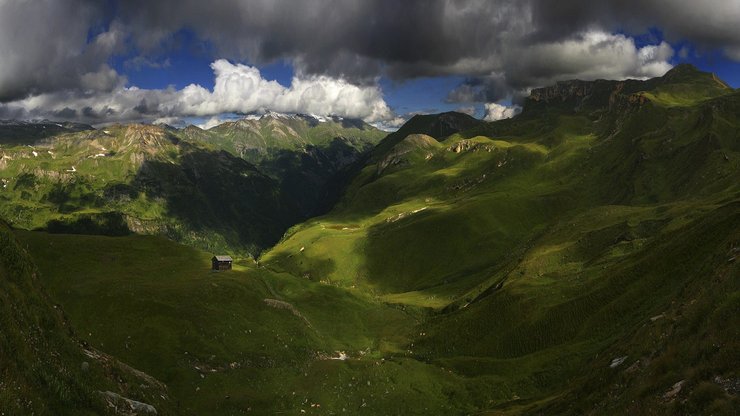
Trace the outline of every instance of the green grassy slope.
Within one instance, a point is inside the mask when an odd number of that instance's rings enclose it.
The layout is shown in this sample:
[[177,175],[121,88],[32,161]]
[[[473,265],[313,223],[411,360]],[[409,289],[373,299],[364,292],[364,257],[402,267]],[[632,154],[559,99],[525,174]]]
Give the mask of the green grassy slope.
[[740,247],[740,95],[709,75],[681,66],[663,77],[647,81],[566,83],[534,92],[520,117],[495,123],[473,123],[468,130],[434,136],[428,126],[441,125],[431,116],[380,143],[331,213],[292,227],[275,247],[261,255],[259,265],[241,260],[232,272],[210,273],[209,254],[152,236],[108,237],[17,232],[39,263],[42,279],[87,342],[165,381],[181,414],[299,413],[324,414],[630,414],[733,415],[738,407],[740,336],[737,257]]
[[476,119],[470,115],[457,112],[447,112],[435,115],[415,115],[396,131],[387,136],[377,145],[372,154],[372,158],[375,159],[382,157],[398,143],[405,139],[410,134],[424,134],[439,140],[443,140],[447,137],[460,131],[468,130],[484,123],[480,120]]
[[[252,137],[249,129],[232,129],[222,134],[216,131],[204,131],[194,127],[178,130],[164,126],[129,125],[57,136],[42,140],[32,135],[27,143],[5,143],[0,148],[0,214],[15,226],[30,229],[42,228],[57,232],[118,235],[130,232],[165,235],[169,238],[206,249],[257,254],[262,249],[275,243],[287,227],[327,209],[336,198],[351,165],[359,160],[384,133],[367,125],[344,125],[338,121],[326,121],[312,126],[305,120],[296,116],[285,118],[265,117],[261,120],[243,120],[229,125],[255,124],[262,129],[264,155],[254,160],[259,166],[252,165],[242,145]],[[289,146],[274,139],[286,130],[290,132]]]
[[217,150],[207,143],[193,144],[181,140],[171,132],[155,126],[132,125],[128,126],[112,126],[107,129],[60,136],[29,146],[3,147],[0,163],[0,177],[2,181],[0,214],[15,226],[31,229],[44,228],[52,231],[117,235],[133,232],[165,235],[176,240],[213,249],[231,247],[242,252],[256,252],[277,240],[285,228],[299,219],[292,202],[281,193],[279,184],[242,159]]
[[205,137],[208,141],[257,165],[266,160],[272,158],[282,152],[301,150],[312,147],[328,149],[335,140],[342,140],[358,150],[363,150],[373,145],[385,137],[385,133],[359,120],[332,118],[320,120],[311,116],[299,115],[268,114],[257,118],[247,118],[231,122],[226,122],[206,131],[195,131],[191,126],[188,136],[201,139]]
[[[449,409],[453,414],[473,409],[460,378],[436,366],[419,361],[407,349],[421,313],[411,308],[383,304],[360,291],[347,290],[257,268],[250,263],[238,263],[233,271],[217,273],[210,272],[210,255],[154,236],[112,237],[50,234],[19,231],[18,236],[37,258],[44,283],[65,308],[85,342],[126,361],[165,382],[179,415],[220,415],[306,411],[310,413],[419,414],[425,409]],[[447,395],[456,395],[464,400],[450,401]],[[340,352],[349,358],[339,361]]]
[[99,415],[112,413],[100,394],[101,391],[110,391],[128,398],[154,405],[162,415],[171,414],[166,389],[157,381],[100,352],[94,348],[78,341],[61,308],[50,301],[39,280],[39,272],[29,255],[5,224],[0,224],[0,334],[0,413],[7,415]]
[[[368,163],[333,212],[290,229],[283,241],[260,258],[267,267],[346,287],[359,287],[386,301],[431,308],[437,315],[420,326],[425,337],[414,342],[423,358],[477,380],[490,403],[506,412],[533,412],[550,399],[554,410],[579,414],[603,405],[605,413],[619,414],[627,408],[642,414],[721,411],[737,404],[736,390],[715,380],[737,380],[737,331],[705,326],[722,350],[715,357],[702,350],[702,313],[695,313],[690,329],[678,318],[669,327],[684,336],[659,342],[636,335],[649,318],[696,300],[696,309],[729,319],[738,307],[735,263],[727,263],[737,245],[740,157],[740,96],[711,76],[681,67],[662,78],[648,81],[573,83],[534,93],[523,114],[515,119],[476,127],[445,139],[439,148],[401,141]],[[657,368],[645,363],[665,354],[660,348],[681,351],[681,357]],[[623,367],[609,373],[608,363],[619,352],[633,358]],[[713,391],[711,400],[687,404],[696,389]],[[686,384],[680,396],[663,398],[663,394],[682,379]],[[615,377],[629,386],[609,396]],[[583,366],[594,365],[598,378],[584,377]],[[571,408],[556,398],[570,391]],[[645,366],[622,373],[639,359]],[[575,400],[586,390],[591,391],[589,399]],[[675,91],[683,91],[684,97],[677,103]]]

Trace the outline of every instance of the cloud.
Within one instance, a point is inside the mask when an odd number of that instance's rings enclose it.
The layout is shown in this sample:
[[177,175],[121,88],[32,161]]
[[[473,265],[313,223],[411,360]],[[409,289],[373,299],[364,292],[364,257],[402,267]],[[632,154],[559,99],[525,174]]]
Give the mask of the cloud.
[[642,79],[661,76],[671,68],[670,60],[674,53],[672,47],[665,42],[638,48],[633,39],[621,34],[610,34],[606,32],[594,30],[576,34],[570,38],[551,42],[539,42],[505,53],[501,70],[490,75],[469,79],[449,94],[448,100],[454,102],[487,102],[526,95],[531,88],[544,85],[550,85],[558,81],[570,79],[592,80],[597,79],[622,79],[631,78]]
[[[658,28],[668,42],[690,42],[693,51],[721,50],[728,58],[740,61],[740,2],[733,0],[561,0],[375,0],[353,1],[319,0],[214,0],[207,2],[199,0],[40,0],[28,1],[0,0],[0,100],[5,114],[21,114],[27,111],[43,112],[41,107],[27,107],[45,100],[53,105],[46,113],[65,110],[55,99],[64,97],[87,106],[68,106],[88,119],[120,116],[128,111],[120,105],[135,98],[138,117],[149,117],[163,111],[209,114],[220,106],[234,111],[260,103],[282,109],[320,110],[361,116],[369,119],[382,118],[386,110],[376,83],[380,76],[401,80],[426,76],[460,75],[468,79],[448,97],[453,102],[493,102],[523,94],[530,88],[569,78],[617,78],[654,76],[666,70],[673,51],[670,46],[657,40],[639,48],[631,36],[645,34]],[[244,68],[222,68],[229,91],[210,91],[194,86],[179,91],[126,89],[127,78],[109,65],[118,58],[124,58],[124,71],[167,66],[169,53],[178,48],[184,32],[191,35],[207,56],[250,64]],[[280,60],[292,65],[297,76],[289,88],[282,88],[248,71]],[[251,94],[232,94],[231,89]]]
[[601,31],[588,31],[560,41],[535,44],[515,52],[510,52],[505,61],[505,71],[509,85],[524,87],[551,84],[557,80],[570,79],[578,79],[591,80],[600,78],[607,79],[646,78],[661,76],[673,66],[669,62],[674,52],[670,45],[664,42],[657,45],[649,45],[638,49],[633,39],[620,34],[611,34]]
[[567,37],[568,35],[597,27],[608,31],[625,30],[632,33],[644,33],[658,27],[669,41],[689,41],[701,48],[723,49],[727,53],[740,46],[740,33],[737,29],[737,23],[740,19],[740,2],[733,0],[607,0],[596,2],[585,0],[566,0],[555,2],[544,0],[532,0],[533,22],[539,36],[551,39]]
[[215,77],[213,92],[195,83],[178,90],[171,88],[150,90],[133,87],[118,87],[108,93],[97,90],[86,92],[70,90],[41,94],[0,105],[0,118],[42,118],[73,119],[95,124],[113,121],[144,121],[169,117],[212,116],[224,113],[244,113],[269,110],[291,113],[307,113],[321,115],[336,115],[349,118],[360,118],[370,122],[392,119],[393,115],[377,86],[357,86],[344,80],[321,76],[294,77],[290,87],[285,87],[274,81],[264,79],[257,68],[219,59],[211,64]]
[[447,101],[453,103],[463,103],[484,102],[497,101],[516,94],[513,87],[509,83],[505,73],[501,72],[495,72],[488,75],[468,78],[460,85],[448,94]]
[[117,27],[89,39],[89,33],[101,16],[101,12],[95,2],[82,0],[48,0],[22,1],[0,0],[0,88],[0,103],[29,95],[69,88],[78,88],[100,90],[110,90],[126,81],[106,64],[109,57],[121,48],[123,39]]
[[381,120],[374,122],[369,123],[379,129],[388,132],[392,132],[397,130],[410,119],[411,115],[407,115],[401,116],[396,116],[386,120]]
[[484,105],[485,109],[485,113],[484,120],[489,121],[494,121],[511,118],[513,117],[521,111],[521,107],[517,106],[513,106],[509,107],[499,104],[495,103],[487,103]]
[[219,117],[220,116],[212,116],[200,124],[196,124],[198,125],[196,126],[204,130],[207,130],[211,128],[215,127],[224,123],[227,119]]
[[596,2],[589,0],[566,0],[555,2],[547,0],[384,0],[346,1],[324,0],[255,0],[248,2],[237,0],[214,0],[206,4],[198,0],[130,0],[121,3],[120,21],[130,28],[133,37],[142,50],[155,49],[181,28],[188,28],[214,46],[219,56],[259,64],[282,60],[291,61],[301,72],[342,78],[357,83],[371,83],[376,76],[383,74],[399,79],[450,74],[473,76],[489,75],[507,66],[520,48],[560,42],[584,33],[595,32],[615,33],[626,30],[630,33],[643,34],[658,26],[669,40],[685,40],[705,48],[720,48],[732,57],[740,46],[740,32],[736,28],[740,15],[740,3],[734,0],[608,0]]
[[736,61],[740,62],[740,45],[739,47],[733,48],[726,50],[726,53],[728,57]]
[[371,121],[389,118],[392,112],[383,99],[380,89],[375,86],[357,86],[344,80],[323,76],[294,77],[289,88],[284,87],[277,82],[264,79],[257,68],[240,64],[233,64],[225,60],[217,60],[211,65],[216,76],[215,86],[212,93],[197,85],[189,85],[181,91],[182,113],[192,115],[205,115],[232,112],[246,113],[251,111],[268,109],[280,112],[299,112],[323,115],[336,115],[352,118],[360,118]]
[[171,62],[169,58],[165,58],[164,60],[160,61],[155,61],[151,59],[147,58],[143,56],[136,56],[124,62],[124,66],[129,69],[133,69],[138,71],[144,68],[162,69],[171,67]]
[[470,115],[471,116],[475,117],[476,110],[476,106],[464,106],[456,109],[455,111],[458,112]]
[[183,119],[179,117],[171,116],[169,117],[163,117],[157,118],[152,121],[152,124],[163,124],[175,127],[184,127],[185,123]]
[[175,32],[186,27],[214,47],[218,56],[260,65],[284,59],[294,64],[299,72],[347,79],[354,83],[370,84],[382,72],[398,79],[480,69],[482,61],[488,62],[490,53],[498,51],[502,39],[521,36],[527,33],[527,2],[515,0],[404,0],[337,1],[333,0],[257,0],[246,2],[238,0],[215,0],[207,3],[197,0],[130,0],[120,3],[119,21],[130,29],[133,39],[141,51],[154,51],[171,40]]

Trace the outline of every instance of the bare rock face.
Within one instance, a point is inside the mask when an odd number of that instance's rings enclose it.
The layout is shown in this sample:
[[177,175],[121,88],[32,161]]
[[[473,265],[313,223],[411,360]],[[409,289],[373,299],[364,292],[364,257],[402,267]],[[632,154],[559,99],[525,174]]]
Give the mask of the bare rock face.
[[562,81],[547,87],[533,89],[525,102],[523,114],[534,112],[553,106],[557,106],[577,112],[585,111],[604,110],[619,112],[630,111],[648,104],[650,100],[645,92],[654,91],[658,88],[668,86],[677,87],[681,89],[692,88],[704,91],[707,97],[721,95],[732,89],[713,74],[700,71],[691,65],[682,64],[668,71],[664,76],[643,81],[631,79],[620,81],[600,80],[588,81],[578,80]]
[[571,80],[556,83],[556,85],[532,90],[531,94],[525,105],[525,111],[543,105],[564,105],[575,111],[602,109],[625,111],[632,107],[639,107],[650,101],[641,90],[648,87],[640,81],[631,80],[623,81],[612,81],[600,80],[592,81]]
[[469,140],[462,140],[449,147],[448,150],[455,153],[461,153],[469,151],[475,152],[480,151],[492,152],[496,147],[493,145],[477,143]]
[[176,144],[179,140],[161,127],[151,125],[131,124],[127,128],[124,135],[125,139],[129,146],[134,145],[138,145],[144,151],[152,155],[156,153],[169,144]]
[[587,97],[592,94],[595,86],[595,82],[590,82],[578,80],[557,82],[556,85],[532,90],[529,99],[536,102],[546,102],[559,101],[563,102],[574,99]]
[[157,411],[155,407],[151,405],[133,400],[122,396],[116,393],[110,391],[100,392],[100,393],[108,405],[116,414],[129,415],[157,415]]

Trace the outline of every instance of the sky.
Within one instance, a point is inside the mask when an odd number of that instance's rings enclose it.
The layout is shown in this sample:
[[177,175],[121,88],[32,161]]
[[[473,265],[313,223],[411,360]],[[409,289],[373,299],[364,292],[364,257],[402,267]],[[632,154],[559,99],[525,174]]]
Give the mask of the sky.
[[531,89],[570,79],[642,79],[660,76],[677,64],[688,63],[715,74],[737,89],[740,85],[740,0],[300,0],[0,0],[0,119],[46,119],[102,125],[117,122],[134,122],[215,125],[221,120],[270,111],[360,118],[384,129],[396,128],[414,114],[458,110],[490,121],[513,116]]

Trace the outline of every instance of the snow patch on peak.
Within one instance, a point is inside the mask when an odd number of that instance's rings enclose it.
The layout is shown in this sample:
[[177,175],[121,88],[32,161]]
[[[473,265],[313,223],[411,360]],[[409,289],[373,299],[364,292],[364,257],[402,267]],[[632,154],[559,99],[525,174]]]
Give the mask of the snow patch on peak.
[[295,116],[277,112],[273,111],[267,111],[260,119],[270,118],[277,119],[293,119],[296,117]]
[[308,116],[316,120],[321,123],[329,121],[330,120],[326,117],[318,115],[312,114],[311,114]]

